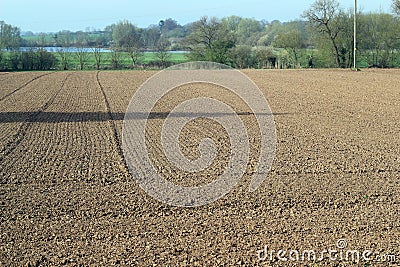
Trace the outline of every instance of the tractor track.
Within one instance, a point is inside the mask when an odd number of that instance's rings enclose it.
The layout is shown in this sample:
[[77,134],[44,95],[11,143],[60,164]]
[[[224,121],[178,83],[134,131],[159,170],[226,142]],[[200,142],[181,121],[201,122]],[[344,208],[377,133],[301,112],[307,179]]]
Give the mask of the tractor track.
[[[55,92],[37,111],[33,112],[28,117],[25,122],[23,122],[17,132],[13,137],[0,151],[0,163],[19,146],[24,139],[28,131],[35,122],[35,119],[49,107],[53,103],[55,99],[63,89],[65,84],[67,80],[73,73],[69,73],[64,79],[61,84],[60,89]],[[20,89],[35,80],[41,77],[51,74],[52,73],[46,74],[37,77],[24,85]]]
[[100,71],[96,71],[96,80],[97,82],[103,97],[103,99],[108,117],[109,122],[111,127],[115,142],[115,145],[120,156],[122,161],[123,161],[126,169],[127,170],[128,168],[126,164],[124,154],[122,150],[122,146],[115,121],[115,119],[111,110],[110,104],[104,89],[100,81],[99,76]]
[[55,73],[56,72],[49,72],[51,73],[46,73],[38,76],[34,78],[33,78],[21,86],[14,90],[8,93],[2,97],[1,96],[0,101],[2,101],[4,100],[15,93],[19,91],[36,80],[45,76]]

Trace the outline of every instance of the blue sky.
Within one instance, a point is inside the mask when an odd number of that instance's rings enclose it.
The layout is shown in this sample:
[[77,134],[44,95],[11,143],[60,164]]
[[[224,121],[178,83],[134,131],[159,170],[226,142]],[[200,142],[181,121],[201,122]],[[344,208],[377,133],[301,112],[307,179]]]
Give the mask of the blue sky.
[[[192,1],[184,0],[113,0],[109,1],[81,0],[60,1],[54,0],[0,0],[0,19],[10,24],[20,27],[22,31],[45,32],[55,32],[63,29],[72,30],[84,30],[88,27],[102,29],[106,26],[124,19],[128,20],[140,27],[146,27],[151,24],[157,24],[160,19],[172,18],[183,24],[194,21],[203,15],[215,16],[220,17],[234,15],[271,21],[277,19],[283,21],[289,21],[300,17],[303,11],[312,4],[315,0],[280,0],[276,1],[260,0],[196,0]],[[360,8],[365,12],[374,11],[390,12],[391,0],[358,0]],[[353,6],[354,0],[339,0],[343,8],[347,9]]]

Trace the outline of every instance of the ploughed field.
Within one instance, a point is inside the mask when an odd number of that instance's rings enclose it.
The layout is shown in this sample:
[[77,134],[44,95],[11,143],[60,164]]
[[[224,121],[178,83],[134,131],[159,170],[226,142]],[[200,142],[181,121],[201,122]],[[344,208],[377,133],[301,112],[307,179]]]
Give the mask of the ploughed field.
[[[151,71],[39,72],[0,73],[0,186],[1,208],[0,265],[5,266],[99,266],[120,265],[145,266],[292,266],[296,263],[268,259],[260,261],[256,252],[267,247],[271,250],[314,250],[319,252],[335,247],[339,239],[347,240],[347,249],[362,250],[368,249],[377,254],[398,255],[394,266],[400,262],[400,70],[364,70],[360,72],[345,70],[245,70],[246,74],[256,83],[266,97],[273,112],[277,130],[277,147],[273,166],[265,181],[257,191],[250,193],[248,187],[257,150],[257,137],[252,147],[248,170],[234,189],[224,197],[210,205],[192,208],[171,207],[148,196],[136,183],[127,169],[121,148],[122,126],[125,112],[131,98],[140,85],[155,73]],[[185,132],[194,138],[203,138],[205,134],[219,137],[222,154],[229,151],[223,129],[206,120]],[[212,87],[196,89],[187,87],[165,98],[167,104],[158,106],[164,112],[192,94],[214,92]],[[207,183],[215,179],[226,165],[223,154],[202,179]],[[154,159],[163,175],[180,184],[182,180],[171,171],[163,172],[165,158]],[[325,260],[317,263],[301,262],[297,266],[336,266],[340,261]],[[153,146],[151,155],[157,158],[157,133],[151,131],[146,137]],[[243,113],[240,117],[251,126],[251,114]],[[234,105],[227,94],[220,93],[219,97]],[[149,123],[160,124],[163,118],[156,117]],[[341,262],[346,266],[360,266],[355,263]],[[386,262],[381,266],[392,266]]]

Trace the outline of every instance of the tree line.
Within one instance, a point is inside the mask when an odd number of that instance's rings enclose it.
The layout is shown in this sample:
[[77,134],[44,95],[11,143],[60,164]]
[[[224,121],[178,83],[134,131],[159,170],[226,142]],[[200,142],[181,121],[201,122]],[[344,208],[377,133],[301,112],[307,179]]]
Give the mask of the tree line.
[[[236,16],[231,16],[222,18],[204,17],[195,22],[180,26],[175,20],[168,18],[146,28],[140,28],[126,20],[108,26],[103,30],[79,32],[62,31],[52,34],[44,34],[34,37],[21,36],[19,28],[0,21],[0,69],[70,69],[72,54],[69,49],[74,46],[75,68],[84,69],[89,52],[82,48],[90,48],[95,63],[90,67],[99,69],[104,67],[104,55],[100,48],[106,48],[112,51],[109,55],[109,68],[120,68],[121,52],[130,59],[132,68],[142,65],[144,51],[154,51],[157,55],[157,61],[153,65],[159,67],[169,66],[169,50],[187,50],[187,60],[201,60],[218,62],[240,68],[314,68],[331,67],[346,68],[351,67],[354,53],[353,32],[354,15],[352,10],[344,10],[337,0],[317,0],[303,12],[300,19],[288,22],[258,20]],[[393,0],[393,14],[383,13],[358,13],[358,43],[357,47],[358,65],[362,67],[400,67],[399,51],[400,47],[400,0]],[[58,47],[57,53],[50,53],[45,50],[46,46]],[[36,48],[23,52],[18,51],[20,46]]]

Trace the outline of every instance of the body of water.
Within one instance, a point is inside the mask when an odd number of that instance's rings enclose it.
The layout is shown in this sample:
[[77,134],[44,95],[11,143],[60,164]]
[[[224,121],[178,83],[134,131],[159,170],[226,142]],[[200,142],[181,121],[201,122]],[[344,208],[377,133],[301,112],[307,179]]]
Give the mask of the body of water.
[[[51,52],[56,52],[64,50],[64,51],[69,52],[77,52],[83,49],[83,51],[88,52],[93,52],[93,48],[88,48],[66,47],[20,47],[20,51],[22,52],[26,52],[32,50],[36,50],[40,48],[42,48],[46,51]],[[100,52],[111,52],[111,50],[107,49],[100,48]]]
[[[43,47],[44,50],[50,52],[56,52],[64,50],[64,51],[73,53],[74,52],[79,52],[82,48],[84,52],[93,52],[93,48],[85,47],[86,48],[68,47]],[[36,50],[42,47],[20,47],[20,51],[22,52],[26,52],[32,50]],[[100,48],[100,52],[112,52],[112,49]],[[188,53],[188,51],[169,51],[169,52],[174,54],[175,52],[176,54],[183,53]],[[154,53],[152,52],[147,51],[143,53]]]

